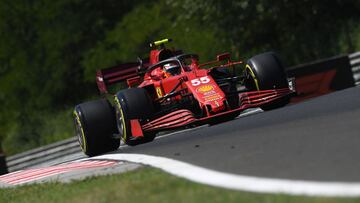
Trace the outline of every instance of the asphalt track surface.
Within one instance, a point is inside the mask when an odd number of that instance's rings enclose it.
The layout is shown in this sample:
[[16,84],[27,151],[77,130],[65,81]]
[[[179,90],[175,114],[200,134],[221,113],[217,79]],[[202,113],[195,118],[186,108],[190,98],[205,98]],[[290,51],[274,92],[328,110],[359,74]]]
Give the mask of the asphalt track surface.
[[204,127],[157,139],[153,142],[133,147],[124,147],[113,153],[131,153],[153,155],[171,158],[215,170],[229,173],[263,177],[299,180],[354,182],[360,182],[360,87],[355,87],[310,100],[271,111],[245,117],[213,126]]

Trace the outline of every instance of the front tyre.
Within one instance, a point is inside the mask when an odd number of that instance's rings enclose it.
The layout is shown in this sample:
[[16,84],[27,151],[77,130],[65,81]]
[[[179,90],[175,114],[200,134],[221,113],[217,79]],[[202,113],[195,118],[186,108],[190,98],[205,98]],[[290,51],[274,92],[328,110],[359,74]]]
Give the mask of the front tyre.
[[109,102],[105,98],[100,100],[92,101],[83,103],[76,106],[74,110],[74,119],[76,134],[78,138],[80,146],[82,150],[86,155],[90,156],[94,156],[98,155],[115,150],[119,147],[120,143],[120,139],[114,136],[117,132],[115,117],[115,113],[113,108]]
[[[288,88],[288,83],[284,68],[278,56],[273,52],[266,52],[268,53],[263,53],[255,56],[248,60],[245,69],[245,78],[246,76],[245,84],[246,88],[251,91],[262,90],[268,90],[275,89]],[[281,98],[270,103],[259,106],[264,110],[269,110],[277,108],[284,106],[289,103],[290,97],[284,97],[286,98]]]
[[131,89],[120,90],[115,96],[115,104],[117,127],[118,131],[124,142],[128,145],[132,146],[152,141],[155,138],[156,134],[155,132],[150,132],[144,133],[144,137],[139,138],[132,135],[131,128],[130,119],[136,119],[141,120],[148,119],[152,117],[154,113],[154,107],[151,99],[145,89],[139,88],[129,88]]

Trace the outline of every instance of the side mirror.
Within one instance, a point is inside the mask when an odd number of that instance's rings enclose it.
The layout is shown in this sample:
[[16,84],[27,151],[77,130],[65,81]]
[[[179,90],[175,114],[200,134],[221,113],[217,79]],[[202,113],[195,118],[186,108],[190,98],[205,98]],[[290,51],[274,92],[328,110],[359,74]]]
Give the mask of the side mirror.
[[230,53],[222,53],[224,54],[217,55],[217,61],[222,61],[230,59]]

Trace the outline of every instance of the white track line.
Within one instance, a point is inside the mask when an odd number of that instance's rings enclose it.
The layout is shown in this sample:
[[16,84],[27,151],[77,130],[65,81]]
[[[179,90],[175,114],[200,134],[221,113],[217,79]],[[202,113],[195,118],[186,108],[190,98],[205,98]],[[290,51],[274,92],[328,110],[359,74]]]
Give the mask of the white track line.
[[84,159],[82,160],[104,160],[116,160],[125,161],[147,165],[157,168],[174,175],[199,183],[230,189],[252,192],[267,193],[279,193],[291,195],[319,196],[334,197],[360,197],[360,183],[332,182],[306,181],[255,177],[226,173],[208,169],[180,161],[162,157],[138,154],[110,154]]

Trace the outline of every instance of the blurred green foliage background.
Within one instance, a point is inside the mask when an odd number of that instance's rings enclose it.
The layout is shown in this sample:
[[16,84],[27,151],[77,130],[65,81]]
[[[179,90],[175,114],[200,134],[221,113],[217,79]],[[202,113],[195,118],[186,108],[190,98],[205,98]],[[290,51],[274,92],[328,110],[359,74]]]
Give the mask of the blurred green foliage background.
[[198,53],[203,61],[213,59],[217,53],[228,51],[232,53],[233,58],[244,59],[261,52],[272,50],[277,52],[281,55],[287,66],[344,53],[350,53],[360,49],[360,2],[347,0],[322,1],[318,0],[300,0],[296,1],[282,0],[273,1],[269,0],[164,0],[154,1],[136,0],[132,1],[120,0],[63,0],[59,1],[43,0],[0,0],[0,139],[4,151],[9,155],[66,138],[74,136],[71,115],[73,106],[86,100],[97,97],[98,93],[95,82],[95,70],[130,61],[135,61],[137,56],[145,57],[149,51],[148,44],[152,41],[168,37],[174,39],[173,46],[192,53]]

